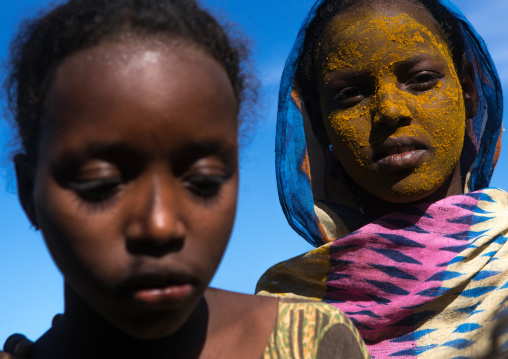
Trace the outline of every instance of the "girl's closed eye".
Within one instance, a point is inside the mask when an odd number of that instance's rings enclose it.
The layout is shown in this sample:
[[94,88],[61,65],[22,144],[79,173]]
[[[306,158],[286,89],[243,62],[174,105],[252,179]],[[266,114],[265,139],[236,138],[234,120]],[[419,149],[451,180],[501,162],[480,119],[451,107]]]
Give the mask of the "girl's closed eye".
[[183,181],[184,185],[191,193],[200,198],[208,200],[218,196],[223,186],[230,178],[233,172],[233,171],[226,166],[214,164],[208,165],[204,161],[200,161],[200,165],[193,168],[183,177]]
[[75,192],[79,198],[86,202],[93,203],[103,203],[113,198],[121,189],[124,184],[124,180],[119,170],[113,165],[100,162],[87,165],[77,171],[76,174],[69,179],[65,187],[67,187]]
[[185,180],[186,184],[190,191],[191,191],[196,195],[200,197],[206,198],[210,198],[214,197],[218,195],[222,186],[227,180],[229,176],[212,175],[202,174],[196,174],[188,176]]
[[79,197],[86,201],[91,202],[103,202],[109,199],[118,193],[123,182],[120,177],[113,177],[111,178],[90,179],[84,180],[77,180],[69,184],[69,187],[77,193]]

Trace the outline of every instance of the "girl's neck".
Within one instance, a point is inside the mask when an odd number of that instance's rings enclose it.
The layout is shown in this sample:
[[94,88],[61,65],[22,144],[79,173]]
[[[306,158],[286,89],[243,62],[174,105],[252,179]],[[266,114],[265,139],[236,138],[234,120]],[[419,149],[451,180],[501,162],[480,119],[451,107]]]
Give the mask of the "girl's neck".
[[278,298],[247,295],[208,288],[204,296],[183,326],[170,336],[154,340],[142,340],[131,337],[112,325],[84,302],[67,284],[65,290],[65,313],[45,335],[36,342],[34,352],[34,359],[129,358],[168,358],[191,359],[216,357],[233,358],[240,357],[248,359],[261,357],[277,322]]
[[36,358],[86,358],[97,357],[112,358],[116,357],[129,358],[144,358],[175,357],[188,359],[198,358],[204,346],[209,318],[208,306],[204,298],[199,303],[194,311],[184,325],[176,332],[170,336],[151,340],[137,339],[126,334],[111,324],[90,307],[66,284],[65,289],[65,313],[43,337],[36,342]]
[[383,216],[393,212],[401,211],[408,207],[415,205],[426,203],[434,203],[447,197],[464,193],[460,172],[460,166],[457,165],[456,169],[447,181],[443,185],[430,195],[422,199],[413,202],[405,203],[396,203],[385,201],[371,194],[359,186],[355,186],[355,194],[364,212],[370,220],[375,220]]

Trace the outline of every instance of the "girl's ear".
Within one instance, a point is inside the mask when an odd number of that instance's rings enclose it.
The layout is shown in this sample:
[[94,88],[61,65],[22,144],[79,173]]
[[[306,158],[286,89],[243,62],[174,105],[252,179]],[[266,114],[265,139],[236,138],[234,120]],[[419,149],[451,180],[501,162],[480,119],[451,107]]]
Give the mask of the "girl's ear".
[[27,216],[34,227],[38,229],[38,223],[36,218],[34,202],[33,196],[35,171],[33,163],[29,163],[27,156],[23,154],[19,154],[14,157],[14,160],[17,182],[18,197],[24,211]]
[[460,77],[461,87],[462,85],[464,103],[465,105],[466,119],[470,119],[476,116],[478,108],[479,102],[479,98],[475,83],[475,76],[473,64],[469,61],[465,59]]

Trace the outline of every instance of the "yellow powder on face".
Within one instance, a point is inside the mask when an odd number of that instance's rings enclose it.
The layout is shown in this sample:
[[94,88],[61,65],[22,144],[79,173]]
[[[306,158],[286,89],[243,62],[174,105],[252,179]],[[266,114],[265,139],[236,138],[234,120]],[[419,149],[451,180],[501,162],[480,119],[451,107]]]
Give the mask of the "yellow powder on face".
[[334,71],[338,68],[346,68],[344,67],[354,68],[353,64],[343,59],[350,57],[354,57],[361,60],[363,56],[361,52],[357,50],[359,45],[358,43],[353,43],[349,44],[339,51],[335,53],[328,53],[324,59],[323,71],[328,72]]
[[[319,50],[320,70],[320,100],[328,135],[339,159],[351,177],[364,188],[370,186],[376,174],[372,164],[372,145],[383,142],[389,137],[415,137],[424,140],[428,144],[431,155],[410,174],[403,177],[390,179],[380,178],[378,184],[390,188],[375,188],[370,192],[384,191],[392,196],[401,195],[410,197],[414,194],[425,193],[440,187],[452,173],[460,158],[465,128],[465,111],[461,86],[455,70],[450,50],[442,34],[435,29],[431,31],[425,22],[421,23],[407,13],[402,12],[385,14],[380,12],[338,14],[327,27]],[[423,91],[412,91],[399,79],[398,66],[405,61],[421,61],[421,59],[442,63],[444,76],[430,89]],[[353,106],[344,108],[331,106],[324,94],[331,81],[344,80],[345,86],[356,86],[354,82],[348,82],[352,74],[362,76],[373,82],[375,90]],[[394,125],[387,134],[386,126],[380,131],[377,125],[391,116],[395,118],[409,118],[411,123],[400,126]],[[341,77],[343,73],[349,76]]]

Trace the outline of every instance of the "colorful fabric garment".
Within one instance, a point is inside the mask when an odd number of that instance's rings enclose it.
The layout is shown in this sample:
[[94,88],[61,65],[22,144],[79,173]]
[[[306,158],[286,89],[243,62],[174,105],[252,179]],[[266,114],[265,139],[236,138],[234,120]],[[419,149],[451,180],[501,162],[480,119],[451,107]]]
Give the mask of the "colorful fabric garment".
[[489,334],[502,309],[508,306],[508,193],[495,189],[487,189],[459,196],[449,197],[430,205],[414,206],[411,210],[385,216],[336,241],[324,245],[315,250],[277,265],[266,272],[258,285],[258,290],[268,294],[309,297],[331,303],[346,313],[356,325],[374,358],[400,357],[407,358],[476,358],[485,352],[490,344]]
[[317,302],[309,301],[299,301],[280,299],[279,304],[277,321],[263,356],[264,359],[342,359],[366,359],[371,357],[360,335],[354,325],[343,313],[332,306]]
[[263,275],[258,284],[257,293],[312,298],[330,303],[344,311],[356,324],[374,358],[473,358],[483,353],[489,344],[489,336],[494,322],[507,303],[505,299],[508,295],[508,244],[508,194],[502,190],[487,188],[499,154],[502,123],[502,91],[495,67],[483,41],[460,11],[447,0],[439,0],[461,23],[467,58],[474,64],[476,85],[480,100],[477,116],[466,121],[466,132],[460,164],[465,194],[446,198],[437,202],[406,208],[402,213],[392,213],[372,222],[363,214],[339,165],[331,151],[318,140],[313,131],[295,82],[295,71],[301,54],[307,28],[320,5],[331,0],[318,0],[301,28],[284,70],[280,88],[276,143],[276,172],[280,202],[290,225],[305,239],[318,248],[310,252],[274,266]]

